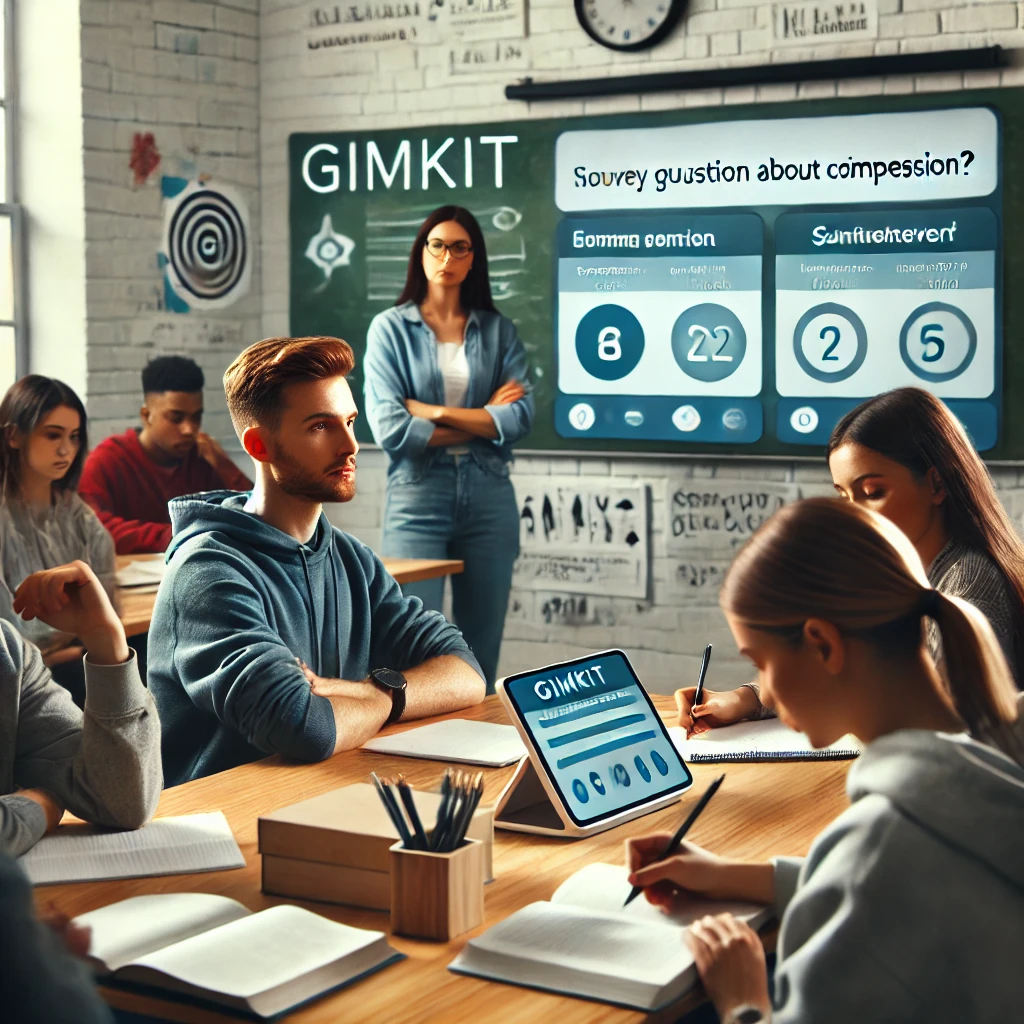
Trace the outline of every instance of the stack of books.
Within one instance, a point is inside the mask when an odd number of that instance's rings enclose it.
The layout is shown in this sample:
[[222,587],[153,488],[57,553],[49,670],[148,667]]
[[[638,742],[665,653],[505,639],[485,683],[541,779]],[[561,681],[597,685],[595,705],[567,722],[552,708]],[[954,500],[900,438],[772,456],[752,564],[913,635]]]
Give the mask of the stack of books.
[[[268,894],[390,911],[390,849],[400,837],[373,785],[356,783],[283,808],[258,819],[258,848],[262,858],[262,890]],[[479,806],[471,821],[466,837],[479,840],[484,844],[485,880],[493,879],[493,808]],[[434,822],[442,798],[440,794],[417,792],[414,798],[423,822]]]

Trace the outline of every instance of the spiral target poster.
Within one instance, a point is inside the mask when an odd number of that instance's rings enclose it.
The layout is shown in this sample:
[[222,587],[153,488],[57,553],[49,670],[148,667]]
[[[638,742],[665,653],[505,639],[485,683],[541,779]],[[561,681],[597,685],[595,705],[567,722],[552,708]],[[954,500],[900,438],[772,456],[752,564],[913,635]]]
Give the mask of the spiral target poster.
[[168,286],[178,301],[188,308],[214,309],[228,307],[249,291],[252,257],[247,206],[239,194],[229,187],[207,183],[191,182],[173,196],[165,199],[164,227],[161,253]]

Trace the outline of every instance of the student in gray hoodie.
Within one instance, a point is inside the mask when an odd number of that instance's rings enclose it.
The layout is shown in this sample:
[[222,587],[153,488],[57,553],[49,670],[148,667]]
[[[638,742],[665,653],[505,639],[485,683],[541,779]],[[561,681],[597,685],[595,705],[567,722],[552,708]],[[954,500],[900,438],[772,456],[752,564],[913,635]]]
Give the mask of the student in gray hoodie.
[[153,815],[161,792],[160,727],[153,699],[141,683],[135,653],[127,645],[124,629],[94,571],[81,561],[28,575],[14,593],[13,610],[29,622],[37,619],[79,638],[87,651],[84,661],[86,688],[84,713],[74,704],[69,693],[51,678],[38,650],[5,620],[0,620],[0,853],[18,858],[58,824],[65,809],[86,820],[111,828],[137,829]]
[[355,364],[349,345],[335,338],[269,338],[250,347],[225,372],[226,399],[236,431],[257,468],[252,494],[212,492],[174,500],[170,506],[174,534],[150,629],[149,683],[163,722],[163,766],[169,786],[214,773],[276,753],[311,762],[362,744],[387,723],[447,713],[480,702],[485,692],[481,670],[458,630],[436,612],[426,612],[418,598],[407,598],[370,548],[328,523],[321,502],[347,502],[355,496],[356,406],[346,377]]
[[[1005,751],[1020,743],[1014,684],[997,640],[985,617],[967,602],[932,589],[911,543],[890,521],[850,503],[817,499],[786,506],[758,531],[730,568],[720,599],[738,646],[759,669],[759,684],[772,696],[781,718],[822,747],[851,732],[865,745],[846,782],[851,806],[815,840],[806,859],[779,858],[766,865],[721,859],[690,844],[676,857],[655,863],[667,840],[662,834],[632,841],[626,849],[633,875],[653,903],[666,904],[678,891],[774,903],[781,919],[773,1006],[769,1001],[764,954],[755,932],[727,914],[704,918],[692,927],[690,944],[705,987],[724,1024],[777,1024],[923,1022],[930,1024],[1000,1024],[1021,1018],[1024,981],[1019,962],[1024,934],[1024,770],[1010,757],[965,735],[993,735]],[[944,683],[928,653],[924,625],[928,618],[941,631],[947,679]]]

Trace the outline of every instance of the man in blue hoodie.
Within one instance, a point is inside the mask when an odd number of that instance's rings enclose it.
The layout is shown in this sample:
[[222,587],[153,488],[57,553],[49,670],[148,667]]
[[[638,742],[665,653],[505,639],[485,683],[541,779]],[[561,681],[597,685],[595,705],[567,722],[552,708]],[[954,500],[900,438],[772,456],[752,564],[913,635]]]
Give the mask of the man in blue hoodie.
[[276,753],[311,762],[360,745],[387,723],[441,714],[479,703],[486,692],[480,668],[458,630],[436,612],[426,612],[417,598],[406,598],[371,549],[328,523],[321,503],[350,501],[355,493],[357,409],[346,377],[355,364],[350,347],[336,338],[265,339],[243,352],[224,374],[227,402],[238,437],[257,467],[256,481],[251,494],[217,491],[175,499],[169,504],[174,535],[167,552],[168,569],[157,598],[150,631],[149,683],[163,724],[163,760],[166,785],[176,785]]

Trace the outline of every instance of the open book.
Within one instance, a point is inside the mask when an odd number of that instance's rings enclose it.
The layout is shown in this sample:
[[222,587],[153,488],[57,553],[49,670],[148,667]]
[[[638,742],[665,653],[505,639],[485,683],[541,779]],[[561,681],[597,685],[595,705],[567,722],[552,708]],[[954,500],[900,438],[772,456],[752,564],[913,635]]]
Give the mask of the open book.
[[759,904],[705,901],[685,902],[669,916],[640,897],[623,907],[630,890],[625,867],[593,863],[570,877],[556,890],[550,902],[532,903],[469,942],[449,968],[455,972],[597,1000],[636,1009],[653,1011],[672,1003],[697,982],[695,962],[684,937],[689,924],[705,915],[729,912],[756,928],[770,918],[773,909]]
[[136,560],[116,571],[116,586],[127,588],[142,587],[157,589],[168,567],[162,558],[152,559]]
[[106,980],[152,986],[215,1003],[265,1018],[279,1014],[404,958],[387,943],[384,933],[344,926],[295,906],[281,905],[253,914],[238,902],[222,896],[198,893],[172,893],[134,897],[76,917],[76,923],[92,929],[89,963],[98,974],[112,976]]

